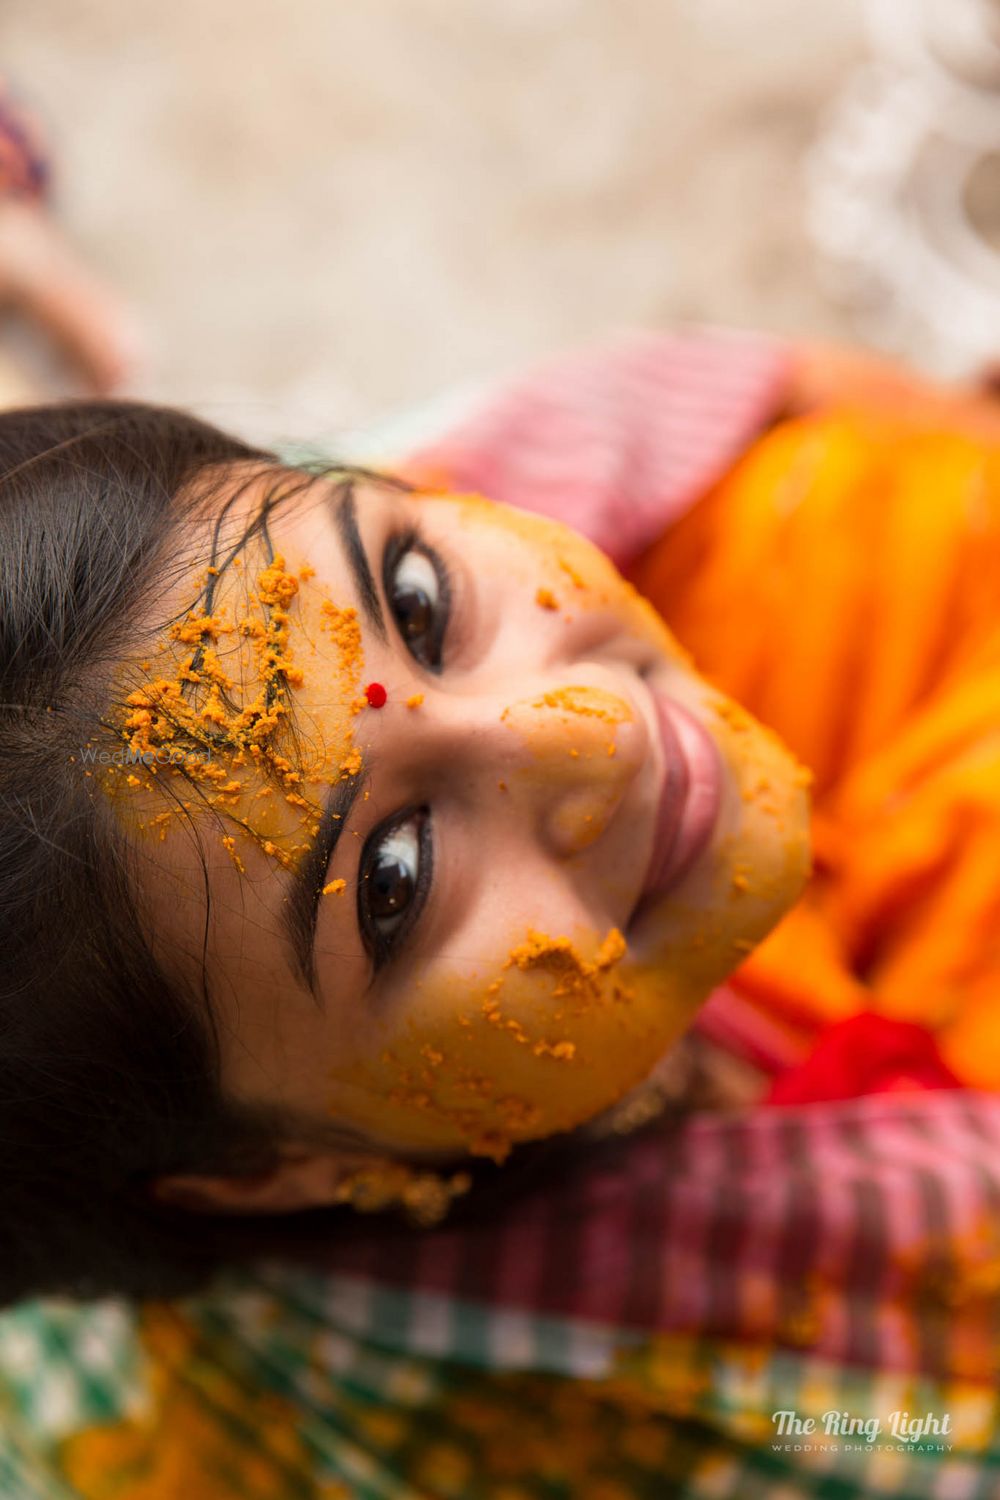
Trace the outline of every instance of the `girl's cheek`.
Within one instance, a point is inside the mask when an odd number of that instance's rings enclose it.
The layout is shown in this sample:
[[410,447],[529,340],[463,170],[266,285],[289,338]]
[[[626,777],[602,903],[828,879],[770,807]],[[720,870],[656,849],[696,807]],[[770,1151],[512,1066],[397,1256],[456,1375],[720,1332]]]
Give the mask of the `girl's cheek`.
[[[771,730],[728,699],[718,696],[713,700],[716,740],[731,769],[730,795],[736,809],[729,856],[724,865],[728,886],[717,894],[728,897],[733,926],[740,926],[739,947],[749,951],[761,941],[801,895],[812,869],[810,817],[812,774]],[[746,951],[737,955],[741,963]]]
[[529,617],[539,610],[571,621],[580,615],[596,611],[611,613],[635,628],[636,634],[652,641],[668,656],[690,664],[690,657],[673,637],[658,614],[599,548],[560,522],[469,495],[448,499],[451,525],[466,534],[468,555],[478,557],[481,548],[483,565],[495,569],[497,542],[505,548],[504,576],[520,585]]
[[503,1159],[515,1143],[570,1130],[610,1107],[648,1074],[688,1022],[710,986],[716,968],[679,952],[673,967],[643,968],[631,961],[620,933],[615,929],[603,934],[581,932],[572,939],[528,930],[492,973],[443,975],[419,984],[404,1023],[372,1054],[336,1072],[330,1108],[396,1150],[461,1151]]
[[639,928],[630,951],[618,930],[557,935],[526,929],[492,965],[439,970],[408,989],[400,1020],[365,1038],[354,1058],[331,1075],[330,1112],[392,1149],[403,1152],[470,1152],[502,1160],[514,1144],[574,1129],[612,1106],[649,1074],[683,1031],[705,999],[742,961],[792,904],[809,872],[807,776],[774,736],[733,705],[699,684],[716,716],[720,749],[732,769],[713,851],[648,919],[648,936]]

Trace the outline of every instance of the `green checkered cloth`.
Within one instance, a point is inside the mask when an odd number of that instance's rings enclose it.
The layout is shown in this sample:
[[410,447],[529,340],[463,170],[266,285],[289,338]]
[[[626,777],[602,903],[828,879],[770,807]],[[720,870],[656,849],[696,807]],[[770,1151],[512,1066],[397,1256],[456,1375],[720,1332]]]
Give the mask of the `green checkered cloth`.
[[[37,1300],[0,1317],[0,1492],[17,1500],[201,1500],[404,1499],[459,1496],[487,1500],[755,1500],[864,1500],[892,1496],[913,1500],[989,1500],[1000,1491],[995,1395],[981,1384],[850,1370],[807,1353],[616,1330],[565,1317],[536,1317],[436,1293],[399,1290],[359,1278],[275,1265],[221,1279],[210,1293],[169,1306],[108,1301],[87,1306]],[[879,1416],[885,1429],[878,1443],[779,1438],[771,1414],[784,1409],[818,1423],[828,1411]],[[920,1447],[892,1441],[887,1422],[894,1411],[949,1413],[951,1432]]]
[[[862,1500],[992,1500],[1000,1491],[1000,1447],[996,1376],[1000,1318],[1000,1098],[942,1090],[803,1107],[696,1114],[608,1146],[554,1180],[519,1195],[494,1216],[405,1237],[378,1223],[320,1245],[310,1266],[271,1262],[224,1274],[201,1295],[168,1303],[33,1301],[0,1315],[0,1495],[28,1500],[516,1500]],[[893,1436],[893,1418],[902,1432],[927,1413],[935,1423],[919,1442]],[[840,1420],[880,1424],[877,1434],[837,1428]],[[784,1410],[799,1424],[785,1437],[774,1417]]]

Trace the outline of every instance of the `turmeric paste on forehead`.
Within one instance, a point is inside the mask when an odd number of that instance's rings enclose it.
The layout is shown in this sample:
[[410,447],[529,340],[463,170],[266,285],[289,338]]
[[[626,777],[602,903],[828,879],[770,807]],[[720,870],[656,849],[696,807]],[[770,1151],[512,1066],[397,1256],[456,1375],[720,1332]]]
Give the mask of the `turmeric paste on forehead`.
[[[300,584],[314,575],[308,564],[295,574],[280,553],[274,553],[258,572],[242,610],[228,610],[214,605],[216,569],[210,569],[212,609],[194,606],[164,632],[156,673],[148,660],[138,664],[146,679],[124,696],[124,713],[114,730],[122,742],[122,764],[130,768],[123,785],[149,793],[178,777],[198,789],[197,805],[223,814],[266,856],[287,869],[314,834],[320,814],[319,800],[307,788],[359,774],[363,762],[348,724],[332,765],[315,753],[309,765],[293,731],[291,693],[304,685],[305,673],[295,658],[293,635]],[[320,626],[337,648],[331,674],[351,714],[358,710],[363,651],[356,609],[321,601]],[[293,818],[290,831],[264,825],[276,819],[273,800],[252,817],[245,814],[246,804],[276,790]],[[156,828],[162,838],[173,819],[191,812],[192,802],[175,800],[169,811],[139,821],[140,828]],[[245,870],[231,832],[221,840],[237,871]],[[122,783],[117,765],[107,767],[110,788]]]

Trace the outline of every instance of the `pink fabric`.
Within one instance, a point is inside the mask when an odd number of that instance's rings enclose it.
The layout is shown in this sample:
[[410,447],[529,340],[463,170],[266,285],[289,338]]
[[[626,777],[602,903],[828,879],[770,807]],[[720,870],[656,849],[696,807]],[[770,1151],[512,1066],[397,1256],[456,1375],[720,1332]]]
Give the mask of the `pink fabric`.
[[716,1338],[772,1348],[807,1348],[818,1357],[863,1368],[947,1375],[960,1365],[971,1379],[993,1378],[1000,1217],[1000,1098],[957,1091],[879,1096],[803,1107],[693,1116],[676,1125],[664,1119],[654,1129],[506,1204],[499,1225],[495,1216],[427,1232],[418,1254],[388,1254],[378,1227],[330,1249],[325,1268],[334,1273],[527,1314],[569,1317],[581,1325]]
[[802,1048],[781,1026],[729,985],[724,984],[714,991],[695,1019],[694,1029],[707,1040],[769,1074],[779,1074],[802,1062]]
[[492,393],[488,400],[444,437],[412,455],[405,466],[411,475],[461,491],[468,490],[569,523],[624,566],[691,506],[721,475],[778,409],[787,387],[791,357],[788,348],[763,337],[713,330],[696,330],[682,333],[636,335],[611,346],[567,355]]

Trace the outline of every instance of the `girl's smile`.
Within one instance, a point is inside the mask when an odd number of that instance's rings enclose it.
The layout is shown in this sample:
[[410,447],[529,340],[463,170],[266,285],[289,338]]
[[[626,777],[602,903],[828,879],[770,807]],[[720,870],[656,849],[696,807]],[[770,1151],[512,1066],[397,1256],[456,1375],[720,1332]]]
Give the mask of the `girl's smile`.
[[718,817],[724,771],[716,746],[701,723],[664,693],[652,692],[651,701],[662,749],[664,768],[654,824],[653,849],[643,889],[643,899],[654,902],[662,898],[704,848]]

